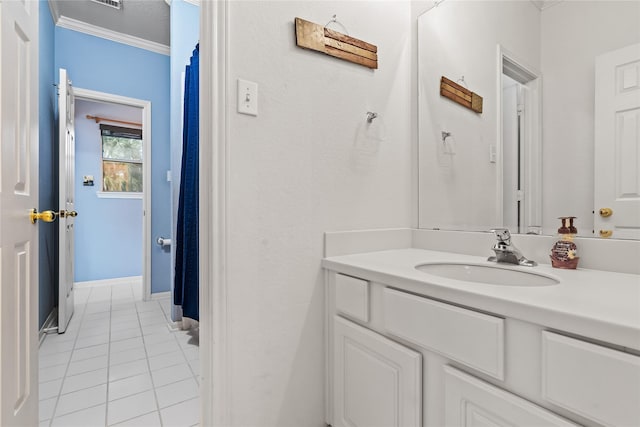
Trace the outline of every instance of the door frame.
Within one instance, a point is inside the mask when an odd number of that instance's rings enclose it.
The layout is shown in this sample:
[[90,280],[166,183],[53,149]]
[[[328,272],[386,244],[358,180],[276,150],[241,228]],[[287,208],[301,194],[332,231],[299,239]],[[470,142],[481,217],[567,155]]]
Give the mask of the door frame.
[[504,164],[503,153],[503,114],[502,91],[502,76],[506,61],[518,69],[520,75],[526,75],[528,79],[527,83],[519,82],[530,90],[530,94],[525,106],[527,117],[527,122],[522,132],[525,140],[523,169],[525,194],[524,221],[522,225],[526,233],[529,226],[542,226],[542,85],[542,73],[534,67],[530,66],[522,59],[499,44],[497,45],[496,116],[497,129],[496,134],[498,161],[498,167],[496,173],[496,214],[497,224],[504,224],[503,195]]
[[151,134],[151,101],[127,97],[96,91],[74,87],[74,96],[76,100],[80,100],[113,103],[142,109],[143,171],[143,190],[142,194],[143,212],[142,253],[142,271],[143,293],[143,300],[148,301],[151,297],[151,246],[150,242],[151,230],[151,190],[152,186],[151,175],[151,152],[152,139]]
[[199,160],[199,242],[200,358],[201,375],[200,396],[200,424],[205,426],[220,427],[231,425],[230,409],[229,344],[227,286],[227,204],[229,176],[228,115],[227,107],[231,97],[228,87],[229,79],[229,0],[220,0],[215,2],[205,1],[200,2],[200,117],[207,117],[199,123],[200,140],[209,142],[200,145]]

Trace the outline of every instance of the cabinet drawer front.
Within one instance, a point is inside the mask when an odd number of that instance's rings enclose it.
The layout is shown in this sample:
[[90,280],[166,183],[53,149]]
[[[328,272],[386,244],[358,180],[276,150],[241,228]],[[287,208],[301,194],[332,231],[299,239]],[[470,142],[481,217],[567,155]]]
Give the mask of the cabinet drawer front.
[[368,305],[369,299],[369,282],[364,280],[351,277],[340,274],[336,274],[335,288],[336,290],[336,309],[341,313],[364,322],[368,322],[369,318],[369,309]]
[[447,357],[498,379],[502,380],[504,376],[504,319],[480,313],[387,288],[384,291],[384,328],[394,335],[439,353]]
[[542,334],[542,395],[547,401],[602,424],[621,426],[640,426],[640,357],[553,333],[545,331]]
[[532,426],[577,427],[577,425],[549,411],[515,395],[469,375],[449,366],[445,366],[445,390],[446,408],[445,417],[447,426],[490,426],[501,427]]
[[422,397],[422,358],[420,354],[376,333],[337,316],[334,319],[334,406],[333,427],[369,427],[374,426],[397,427],[420,427],[422,419],[421,415]]

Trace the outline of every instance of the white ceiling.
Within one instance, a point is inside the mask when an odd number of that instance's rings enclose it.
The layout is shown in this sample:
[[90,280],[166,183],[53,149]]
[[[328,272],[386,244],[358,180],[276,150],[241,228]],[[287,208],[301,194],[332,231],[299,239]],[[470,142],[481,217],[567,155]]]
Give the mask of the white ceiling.
[[168,46],[170,45],[170,8],[165,0],[122,0],[122,9],[117,9],[88,0],[49,0],[50,5],[54,19],[57,23],[59,17],[64,17],[79,21],[119,33],[125,34]]

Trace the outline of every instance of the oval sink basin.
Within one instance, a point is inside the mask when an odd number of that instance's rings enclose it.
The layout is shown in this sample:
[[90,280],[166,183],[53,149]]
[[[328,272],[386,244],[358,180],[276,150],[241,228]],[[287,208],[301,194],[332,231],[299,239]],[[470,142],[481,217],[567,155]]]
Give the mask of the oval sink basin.
[[429,263],[416,266],[417,270],[433,275],[456,280],[487,284],[509,286],[545,286],[556,285],[560,282],[554,278],[540,274],[528,271],[505,268],[498,266],[475,264],[445,263]]

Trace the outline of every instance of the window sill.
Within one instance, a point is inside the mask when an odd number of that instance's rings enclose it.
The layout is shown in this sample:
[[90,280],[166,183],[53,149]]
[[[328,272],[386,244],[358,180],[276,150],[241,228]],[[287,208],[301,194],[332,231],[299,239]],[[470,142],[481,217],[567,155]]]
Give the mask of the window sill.
[[98,198],[121,199],[143,199],[143,192],[111,192],[95,191]]

